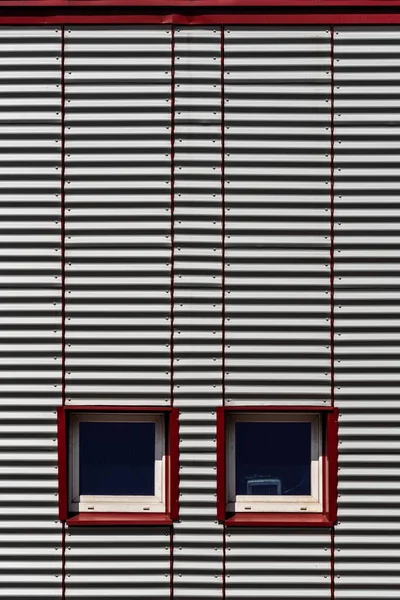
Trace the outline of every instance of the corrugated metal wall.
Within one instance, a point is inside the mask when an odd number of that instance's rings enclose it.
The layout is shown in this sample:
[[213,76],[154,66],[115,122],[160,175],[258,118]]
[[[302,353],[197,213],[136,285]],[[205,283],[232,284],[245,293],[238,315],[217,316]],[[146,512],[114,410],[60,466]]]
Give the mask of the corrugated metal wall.
[[[117,27],[0,27],[0,310],[0,598],[63,598],[62,527],[57,518],[55,407],[62,403],[62,300],[65,295],[65,401],[69,404],[128,404],[164,406],[173,401],[180,411],[180,520],[170,528],[65,528],[65,597],[76,598],[298,598],[331,598],[331,531],[306,528],[225,529],[216,519],[215,409],[223,404],[329,404],[331,379],[331,192],[335,191],[335,398],[340,410],[339,521],[334,534],[335,598],[394,598],[399,595],[398,474],[399,385],[398,196],[400,28],[336,28],[316,27]],[[65,232],[65,290],[61,260]],[[334,189],[330,184],[334,142]]]
[[57,452],[55,408],[61,404],[61,251],[60,247],[61,197],[61,29],[41,27],[0,27],[0,367],[0,598],[61,598],[61,526],[58,521],[57,496]]
[[[65,59],[66,189],[66,404],[108,404],[165,405],[170,403],[171,250],[171,30],[165,27],[74,27],[65,29]],[[170,583],[170,539],[169,528],[68,528],[66,552],[66,597],[158,598],[169,597]]]
[[67,404],[111,404],[165,405],[169,403],[170,370],[171,190],[171,31],[164,27],[109,28],[105,27],[73,27],[65,30],[65,117],[66,131],[65,182],[66,206],[66,382]]
[[[330,403],[330,127],[331,115],[330,30],[325,28],[303,28],[267,27],[251,28],[227,28],[225,35],[225,76],[226,281],[226,405],[321,405]],[[325,599],[330,597],[330,531],[250,528],[246,531],[232,527],[227,533],[226,574],[226,598],[311,598]]]
[[336,597],[340,599],[363,598],[397,598],[400,594],[400,549],[398,520],[400,515],[399,486],[400,364],[399,291],[400,230],[399,209],[400,175],[399,168],[400,142],[399,101],[400,28],[359,28],[337,28],[335,32],[335,204],[336,275],[335,282],[336,314],[336,402],[340,410],[339,475],[339,519],[335,536]]
[[173,598],[220,598],[222,587],[222,526],[216,522],[216,407],[222,404],[222,375],[221,366],[222,344],[222,243],[221,172],[221,65],[219,28],[188,28],[176,28],[174,38],[174,79],[175,83],[174,152],[175,156],[174,241],[174,405],[180,409],[180,485],[179,489],[180,521],[174,527]]
[[226,403],[243,405],[268,404],[318,405],[330,402],[330,124],[331,117],[330,31],[325,28],[234,28],[225,29],[225,132],[226,168]]

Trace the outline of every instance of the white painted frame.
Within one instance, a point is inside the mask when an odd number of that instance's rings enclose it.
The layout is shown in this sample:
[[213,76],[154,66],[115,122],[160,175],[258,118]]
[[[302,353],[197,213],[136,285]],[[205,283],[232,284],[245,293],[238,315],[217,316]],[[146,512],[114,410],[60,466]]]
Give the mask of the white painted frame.
[[[166,513],[165,493],[166,453],[165,420],[163,415],[151,413],[73,413],[70,420],[69,449],[69,466],[68,499],[69,510],[73,512],[136,512],[159,513]],[[79,491],[79,426],[80,422],[155,422],[155,462],[154,466],[155,482],[155,496],[143,496],[81,495]]]
[[[323,512],[322,501],[322,467],[323,463],[322,444],[322,421],[319,413],[232,413],[227,416],[226,443],[226,454],[227,458],[226,465],[227,512],[282,512],[305,513],[319,513]],[[236,495],[235,452],[235,422],[278,422],[282,423],[295,422],[311,422],[311,495],[307,496],[263,495]]]

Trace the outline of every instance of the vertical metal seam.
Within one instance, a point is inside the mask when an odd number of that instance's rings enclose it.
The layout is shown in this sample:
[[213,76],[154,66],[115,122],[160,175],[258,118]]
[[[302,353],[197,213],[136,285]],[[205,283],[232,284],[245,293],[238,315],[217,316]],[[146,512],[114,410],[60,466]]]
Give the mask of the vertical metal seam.
[[[335,323],[334,319],[335,315],[334,308],[334,232],[334,195],[335,191],[334,184],[334,152],[335,148],[334,125],[334,113],[335,109],[334,98],[334,27],[330,26],[330,79],[331,77],[330,86],[331,105],[330,124],[330,217],[330,358],[331,380],[331,405],[334,406],[335,400],[335,381],[334,377],[335,373],[335,365],[334,361],[335,357],[335,348],[334,329]],[[330,572],[330,592],[331,600],[335,599],[335,525],[331,526],[331,549]]]
[[62,382],[62,404],[65,405],[66,398],[65,361],[66,346],[65,333],[65,300],[66,296],[65,291],[65,36],[64,38],[65,29],[64,24],[61,28],[61,125],[60,123],[61,131],[61,216],[60,220],[61,226],[61,346],[62,374],[61,372]]
[[[171,110],[171,140],[170,151],[171,171],[170,175],[171,179],[171,202],[170,211],[171,227],[170,231],[171,249],[171,265],[170,288],[170,403],[172,408],[174,403],[174,217],[175,183],[174,179],[175,141],[175,36],[175,32],[174,27],[171,23],[171,96],[170,100]],[[174,527],[172,522],[170,528],[170,600],[173,600],[174,594],[174,579],[173,575],[174,565]]]
[[171,24],[171,101],[171,122],[170,127],[171,131],[170,142],[170,155],[171,169],[170,176],[171,180],[170,185],[170,200],[171,204],[170,211],[170,230],[171,252],[170,293],[170,397],[171,407],[173,407],[174,397],[174,307],[174,210],[175,188],[174,181],[175,139],[175,47],[174,28]]
[[331,26],[331,38],[330,47],[331,59],[331,76],[330,89],[331,103],[330,126],[330,215],[330,352],[331,386],[331,405],[334,406],[335,395],[334,380],[334,352],[335,348],[334,343],[334,290],[334,30]]
[[62,521],[61,526],[61,534],[62,538],[61,551],[61,559],[62,563],[61,574],[61,596],[62,600],[65,600],[66,596],[66,574],[65,565],[66,535],[66,526],[65,521]]
[[[221,292],[222,299],[221,314],[222,323],[221,336],[221,346],[222,392],[222,403],[224,407],[226,401],[225,380],[225,294],[225,218],[226,214],[225,207],[225,107],[224,66],[224,25],[220,26],[220,39],[221,87],[220,93],[221,99],[221,210],[222,214],[221,225]],[[222,599],[224,600],[226,596],[226,526],[223,522],[222,565]]]
[[222,338],[221,342],[222,352],[221,360],[222,362],[222,402],[225,407],[225,319],[225,234],[225,99],[224,76],[224,26],[221,26],[221,49],[220,47],[221,61],[221,210],[222,214],[221,225],[221,270],[222,320],[222,328],[221,332]]
[[[60,220],[61,228],[61,359],[62,397],[62,405],[65,406],[66,396],[66,355],[65,322],[65,242],[65,26],[61,25],[61,79],[60,83],[61,87],[61,165],[61,216]],[[66,594],[66,562],[65,558],[66,544],[66,525],[64,520],[61,524],[61,594],[62,600],[65,600]]]

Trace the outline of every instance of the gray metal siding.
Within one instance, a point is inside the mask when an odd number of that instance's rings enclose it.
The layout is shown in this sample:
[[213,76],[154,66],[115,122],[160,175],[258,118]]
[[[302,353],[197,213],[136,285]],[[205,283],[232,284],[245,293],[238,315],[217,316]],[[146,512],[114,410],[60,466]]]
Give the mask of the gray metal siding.
[[221,367],[222,345],[222,269],[221,148],[221,77],[220,28],[205,27],[201,28],[179,27],[175,29],[175,124],[174,149],[175,153],[174,244],[174,404],[180,411],[179,447],[180,451],[180,484],[179,488],[180,520],[174,527],[173,593],[175,598],[222,598],[222,526],[216,522],[216,418],[215,407],[222,404],[222,376]]
[[400,419],[399,332],[399,202],[400,180],[398,168],[400,144],[398,108],[400,98],[399,75],[400,27],[351,28],[336,28],[335,41],[335,290],[336,403],[340,410],[339,475],[339,519],[335,535],[335,595],[338,600],[358,598],[395,598],[399,596],[399,537],[397,521],[400,514],[398,484],[400,455],[399,434]]
[[312,598],[324,600],[331,598],[330,581],[331,540],[329,530],[282,528],[251,528],[228,529],[226,541],[226,598],[283,598],[293,600],[300,598]]
[[57,452],[55,407],[61,404],[61,264],[60,235],[61,93],[60,82],[61,34],[58,28],[26,27],[0,27],[0,598],[61,598],[61,526],[57,519]]
[[72,27],[65,30],[66,159],[66,276],[67,404],[116,404],[169,405],[170,372],[171,190],[171,30],[167,27]]
[[135,528],[131,527],[69,527],[66,536],[66,598],[82,599],[87,598],[141,598],[156,599],[170,597],[170,534],[168,528],[144,527]]
[[225,68],[226,280],[226,402],[231,405],[260,404],[330,404],[330,81],[330,31],[325,28],[227,27],[225,35]]
[[[330,124],[331,114],[330,31],[325,28],[227,27],[225,35],[225,73],[226,275],[226,405],[318,405],[330,403]],[[228,528],[226,540],[226,598],[330,598],[330,568],[331,548],[330,533],[311,529]]]
[[[216,521],[216,408],[224,404],[303,404],[319,406],[330,403],[330,242],[331,44],[329,27],[225,27],[223,35],[219,27],[165,27],[73,26],[65,28],[65,107],[62,102],[62,37],[59,27],[0,27],[0,551],[0,597],[62,599],[62,528],[57,516],[56,407],[62,403],[61,180],[62,119],[65,108],[66,292],[66,401],[70,404],[121,404],[167,406],[171,401],[171,376],[174,404],[180,411],[180,516],[171,533],[167,527],[66,527],[65,540],[66,598],[287,598],[331,598],[331,531],[308,528],[225,528]],[[335,253],[335,401],[340,410],[339,471],[339,520],[334,532],[335,599],[394,598],[399,596],[398,489],[399,458],[398,243],[399,66],[400,27],[338,27],[334,29]]]
[[[65,30],[66,171],[66,404],[165,405],[170,404],[171,271],[171,28],[145,27],[72,27]],[[88,528],[68,529],[66,541],[66,598],[164,598],[170,595],[170,534],[168,528]]]

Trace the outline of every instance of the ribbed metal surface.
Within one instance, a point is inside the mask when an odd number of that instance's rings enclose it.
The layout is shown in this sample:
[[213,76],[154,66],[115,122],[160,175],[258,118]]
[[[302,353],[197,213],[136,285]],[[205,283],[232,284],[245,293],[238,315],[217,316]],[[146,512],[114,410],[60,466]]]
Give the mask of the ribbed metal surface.
[[222,403],[221,343],[221,312],[222,288],[221,265],[221,91],[220,28],[176,28],[175,33],[175,200],[174,259],[174,387],[175,405],[180,408],[180,522],[176,524],[174,536],[174,598],[222,598],[222,528],[216,521],[216,422],[215,407]]
[[292,600],[302,598],[325,599],[330,598],[330,531],[307,529],[265,529],[255,528],[243,529],[228,529],[226,541],[226,598],[269,598],[274,599],[279,597]]
[[96,527],[80,528],[69,528],[66,538],[66,598],[149,598],[154,599],[170,597],[170,549],[169,545],[170,537],[168,528],[141,527],[141,528]]
[[[226,277],[226,404],[323,404],[329,402],[330,270],[329,260],[330,194],[330,35],[326,28],[244,28],[230,27],[225,32],[225,74]],[[258,529],[238,530],[230,528],[226,540],[226,598],[330,598],[330,533],[308,529]]]
[[326,28],[228,27],[225,33],[225,74],[226,279],[226,391],[228,404],[329,404],[330,272],[329,262],[330,192],[330,32]]
[[335,231],[336,249],[335,256],[336,402],[340,409],[339,518],[335,536],[335,598],[343,600],[358,598],[395,598],[399,596],[400,547],[397,521],[400,515],[398,492],[400,407],[398,399],[400,391],[399,269],[400,251],[399,193],[400,183],[398,168],[400,152],[400,134],[398,112],[400,93],[398,68],[400,53],[400,27],[385,27],[359,28],[337,28],[335,32]]
[[60,31],[55,28],[0,27],[0,38],[0,325],[0,598],[61,598],[61,527],[57,519],[57,469],[55,407],[61,403],[60,214],[60,122]]
[[67,403],[166,405],[169,401],[170,332],[171,222],[170,198],[171,190],[171,32],[169,27],[72,27],[65,31],[66,106],[66,275]]
[[[180,410],[180,520],[174,525],[173,598],[223,597],[223,530],[216,520],[216,407],[222,404],[223,295],[225,299],[226,400],[228,404],[329,404],[330,109],[330,32],[324,27],[225,27],[225,56],[220,56],[220,28],[176,28],[174,41],[170,27],[74,27],[65,30],[67,402],[72,403],[166,405],[170,400],[171,268],[174,276],[174,398]],[[400,410],[398,304],[399,221],[398,128],[400,28],[345,28],[335,28],[335,397],[340,410],[339,522],[335,529],[335,599],[399,597],[398,491]],[[61,598],[62,543],[57,511],[55,407],[61,403],[61,121],[61,31],[50,27],[0,28],[0,323],[0,598]],[[66,527],[66,598],[170,598],[170,528]],[[226,529],[226,598],[330,598],[330,531],[305,528]],[[225,282],[222,275],[222,215],[226,198]],[[225,124],[225,183],[221,188],[221,124]],[[174,193],[173,268],[171,262],[171,189]],[[171,119],[171,80],[174,78],[175,114]],[[175,156],[174,179],[171,183],[171,133]]]

